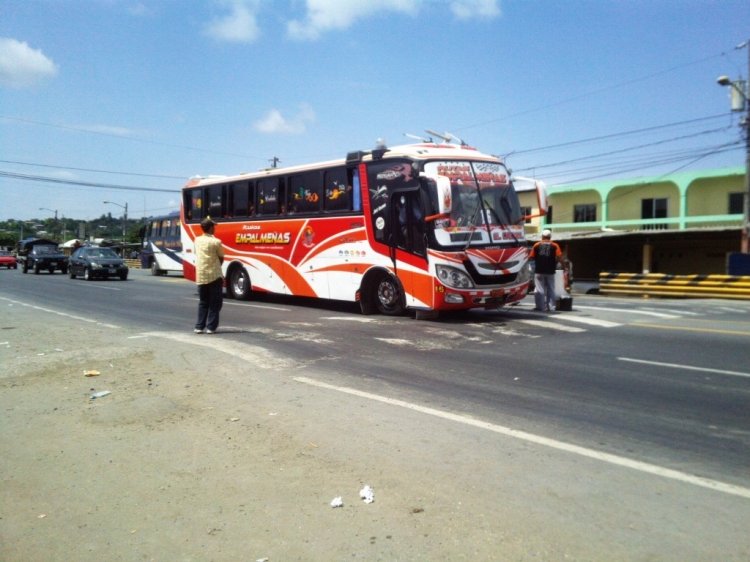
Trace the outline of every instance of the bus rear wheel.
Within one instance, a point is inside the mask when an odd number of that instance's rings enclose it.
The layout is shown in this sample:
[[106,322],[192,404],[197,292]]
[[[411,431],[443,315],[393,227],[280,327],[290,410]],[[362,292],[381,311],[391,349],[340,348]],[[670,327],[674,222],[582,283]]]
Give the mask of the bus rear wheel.
[[380,313],[384,315],[393,316],[403,315],[405,309],[402,291],[399,282],[391,275],[382,275],[375,284],[375,288],[374,301]]
[[235,267],[230,272],[228,280],[228,288],[232,297],[238,300],[249,300],[251,293],[251,285],[249,276],[243,267]]

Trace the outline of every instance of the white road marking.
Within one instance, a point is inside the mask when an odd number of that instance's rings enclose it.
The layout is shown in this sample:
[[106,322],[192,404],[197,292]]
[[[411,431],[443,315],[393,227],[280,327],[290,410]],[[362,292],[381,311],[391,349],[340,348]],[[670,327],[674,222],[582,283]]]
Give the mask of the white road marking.
[[392,338],[381,338],[377,337],[373,339],[375,339],[382,342],[405,347],[408,346],[413,345],[412,341],[406,339]]
[[486,422],[462,415],[435,409],[408,402],[350,388],[333,385],[306,377],[292,377],[296,382],[339,392],[403,408],[496,433],[510,437],[615,465],[732,495],[750,499],[750,489],[723,482],[702,477],[612,454],[606,453],[514,429]]
[[289,312],[293,309],[288,308],[269,305],[242,303],[226,299],[223,300],[224,305],[255,308],[273,310]]
[[0,299],[11,303],[41,311],[54,314],[75,320],[96,324],[105,327],[115,329],[119,329],[119,326],[101,322],[95,319],[78,316],[30,304],[10,299],[1,296]]
[[580,323],[590,325],[609,328],[613,327],[622,326],[622,324],[620,323],[604,320],[567,314],[562,314],[555,316],[555,320],[561,320]]
[[719,310],[724,312],[737,313],[746,313],[749,311],[743,309],[721,306],[714,310]]
[[585,329],[571,326],[567,326],[555,323],[550,321],[544,320],[520,319],[519,318],[518,322],[530,325],[561,331],[577,333],[586,331]]
[[671,319],[680,317],[679,315],[669,314],[651,311],[652,310],[646,310],[622,308],[617,308],[601,307],[581,305],[575,305],[575,309],[588,310],[593,310],[613,312],[637,314],[653,316],[663,318]]
[[688,365],[651,361],[624,357],[618,357],[617,359],[621,361],[637,363],[663,367],[713,373],[750,378],[750,373],[736,371],[699,367]]
[[87,289],[90,288],[104,289],[107,290],[121,291],[122,289],[118,287],[102,285],[103,284],[93,283],[88,283],[83,286]]
[[212,335],[177,332],[145,332],[139,335],[147,337],[157,337],[201,347],[206,347],[241,359],[252,365],[259,364],[266,368],[288,369],[294,366],[295,362],[291,359],[274,354],[263,347],[246,344],[238,345],[235,341],[218,337],[221,333],[221,327],[217,335]]
[[680,316],[702,316],[703,314],[695,312],[684,310],[677,310],[661,308],[659,309],[644,307],[639,307],[638,310],[647,311],[660,311],[661,313],[665,313],[674,314]]
[[378,319],[366,317],[348,316],[344,317],[321,317],[322,320],[347,321],[352,321],[362,323],[378,323]]

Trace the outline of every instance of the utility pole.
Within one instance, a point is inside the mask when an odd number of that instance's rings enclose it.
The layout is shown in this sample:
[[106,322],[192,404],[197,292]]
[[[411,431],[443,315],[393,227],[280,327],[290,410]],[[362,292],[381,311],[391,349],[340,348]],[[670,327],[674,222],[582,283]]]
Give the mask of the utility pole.
[[[731,80],[726,76],[721,76],[716,80],[719,85],[731,87],[732,111],[745,111],[739,126],[744,130],[746,152],[745,171],[745,188],[743,196],[743,221],[741,243],[741,253],[746,254],[750,253],[750,98],[750,80]],[[736,47],[736,49],[746,48],[748,55],[748,75],[750,79],[750,39]]]

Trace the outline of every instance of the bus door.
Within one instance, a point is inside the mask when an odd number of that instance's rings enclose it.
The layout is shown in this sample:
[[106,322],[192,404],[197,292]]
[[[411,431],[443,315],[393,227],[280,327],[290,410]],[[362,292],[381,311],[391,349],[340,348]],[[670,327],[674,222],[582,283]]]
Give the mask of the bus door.
[[[426,259],[426,246],[424,210],[419,189],[411,189],[407,191],[397,191],[392,194],[390,207],[391,215],[390,225],[392,226],[388,242],[394,263],[396,263],[396,259],[412,263]],[[405,290],[407,306],[420,304],[412,300],[414,294],[419,294],[418,281],[423,277],[411,268],[400,267],[396,266],[396,272]]]
[[391,209],[393,214],[391,222],[394,226],[391,236],[391,246],[421,256],[425,256],[426,250],[424,213],[419,190],[404,191],[396,192],[392,195]]

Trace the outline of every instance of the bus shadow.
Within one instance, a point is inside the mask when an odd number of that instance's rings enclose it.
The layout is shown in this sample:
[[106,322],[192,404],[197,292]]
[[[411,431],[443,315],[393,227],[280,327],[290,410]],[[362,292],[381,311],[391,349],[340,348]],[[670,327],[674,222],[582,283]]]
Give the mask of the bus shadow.
[[[523,308],[516,306],[507,306],[495,309],[475,309],[459,311],[442,311],[434,318],[419,319],[421,321],[442,324],[457,324],[478,323],[497,324],[520,318],[539,318],[540,313],[527,308]],[[232,301],[261,304],[266,304],[270,306],[284,306],[316,310],[324,312],[346,314],[354,316],[363,316],[358,303],[353,302],[294,296],[263,293],[253,293],[250,299],[246,301]],[[413,310],[409,310],[401,316],[389,316],[377,314],[367,317],[393,321],[416,319],[417,313]]]
[[346,301],[341,301],[306,297],[261,293],[253,293],[250,299],[246,301],[232,300],[239,303],[243,302],[281,306],[287,306],[333,312],[348,313],[356,315],[361,315],[359,304]]

